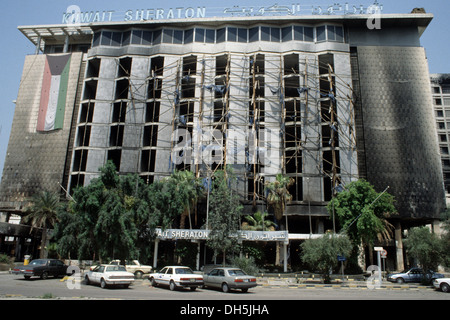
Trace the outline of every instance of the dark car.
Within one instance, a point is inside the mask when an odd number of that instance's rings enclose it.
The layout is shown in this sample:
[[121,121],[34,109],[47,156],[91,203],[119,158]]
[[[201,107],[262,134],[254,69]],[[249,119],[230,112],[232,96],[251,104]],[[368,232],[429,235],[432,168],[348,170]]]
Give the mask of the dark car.
[[68,266],[61,261],[56,259],[36,259],[31,261],[28,265],[24,265],[13,268],[12,274],[23,275],[25,279],[29,279],[34,276],[40,277],[42,279],[46,279],[50,276],[58,277],[67,275],[67,270]]
[[430,270],[425,274],[426,279],[425,280],[423,279],[424,275],[423,270],[419,268],[411,268],[411,269],[403,271],[402,273],[392,274],[388,275],[387,281],[393,282],[401,284],[407,282],[428,282],[428,283],[434,280],[435,279],[442,278],[445,276],[444,275]]

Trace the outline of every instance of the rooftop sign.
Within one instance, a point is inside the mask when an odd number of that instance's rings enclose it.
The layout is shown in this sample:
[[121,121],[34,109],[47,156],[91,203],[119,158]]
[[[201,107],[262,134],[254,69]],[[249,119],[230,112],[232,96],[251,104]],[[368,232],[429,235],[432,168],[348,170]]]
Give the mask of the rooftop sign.
[[[120,21],[139,21],[171,19],[186,19],[211,17],[212,15],[208,13],[208,8],[204,7],[180,7],[164,9],[165,8],[159,8],[128,10],[123,13],[117,12],[113,10],[89,11],[82,11],[79,6],[73,5],[68,7],[62,18],[62,23],[70,25],[77,25],[85,23],[107,22]],[[372,5],[368,6],[362,5],[356,5],[336,3],[327,6],[307,5],[296,4],[288,5],[280,5],[276,4],[269,6],[234,6],[221,9],[219,14],[223,16],[243,17],[250,16],[282,16],[305,15],[339,15],[362,14],[370,14],[381,13],[383,6],[376,1]]]

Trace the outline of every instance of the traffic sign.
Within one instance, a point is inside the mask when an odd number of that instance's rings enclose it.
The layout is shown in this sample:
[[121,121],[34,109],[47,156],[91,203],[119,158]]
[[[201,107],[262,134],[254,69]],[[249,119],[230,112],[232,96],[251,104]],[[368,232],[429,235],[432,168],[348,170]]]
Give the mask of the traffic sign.
[[387,256],[387,252],[384,248],[381,252],[381,256],[382,258],[386,258]]

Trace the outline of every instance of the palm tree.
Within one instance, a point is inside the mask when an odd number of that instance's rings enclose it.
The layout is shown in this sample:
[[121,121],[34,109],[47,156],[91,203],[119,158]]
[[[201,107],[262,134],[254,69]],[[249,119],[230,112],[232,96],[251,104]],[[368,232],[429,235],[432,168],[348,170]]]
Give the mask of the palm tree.
[[267,198],[268,204],[272,206],[274,210],[276,220],[280,222],[285,212],[286,203],[292,200],[292,196],[288,190],[290,186],[294,183],[294,178],[286,177],[281,174],[277,174],[275,182],[266,182],[265,188],[268,193]]
[[40,258],[45,258],[45,247],[47,240],[47,229],[53,227],[57,221],[57,212],[60,206],[60,201],[59,194],[47,191],[43,191],[36,194],[32,197],[30,206],[26,208],[25,212],[29,213],[24,217],[24,222],[31,222],[31,228],[41,228],[42,230],[41,248],[40,253]]
[[184,210],[181,216],[180,223],[180,228],[183,229],[185,228],[185,220],[187,216],[189,218],[190,228],[192,225],[190,215],[191,208],[195,207],[195,203],[202,194],[202,190],[201,185],[195,177],[193,172],[189,171],[175,171],[169,179],[175,184],[177,185],[178,195],[183,198],[185,203]]
[[267,212],[263,212],[257,211],[253,216],[249,215],[248,215],[244,217],[247,221],[242,224],[242,230],[259,231],[273,231],[277,225],[273,222],[265,218],[269,215],[268,214]]

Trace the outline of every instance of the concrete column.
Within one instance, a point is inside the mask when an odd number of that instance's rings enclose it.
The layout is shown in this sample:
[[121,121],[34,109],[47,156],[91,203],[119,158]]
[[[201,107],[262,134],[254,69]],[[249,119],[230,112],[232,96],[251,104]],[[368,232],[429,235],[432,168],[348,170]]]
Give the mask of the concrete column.
[[154,250],[153,267],[155,269],[157,268],[157,264],[158,250],[159,241],[160,241],[159,239],[155,239]]
[[283,268],[284,272],[287,272],[287,261],[288,257],[287,256],[287,250],[288,242],[284,242],[283,245],[283,260],[284,258]]
[[395,234],[396,254],[396,269],[399,271],[404,270],[404,261],[403,252],[402,233],[401,222],[396,222],[395,227]]

